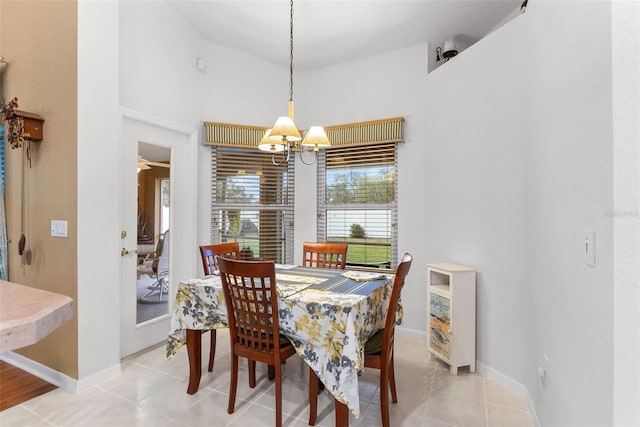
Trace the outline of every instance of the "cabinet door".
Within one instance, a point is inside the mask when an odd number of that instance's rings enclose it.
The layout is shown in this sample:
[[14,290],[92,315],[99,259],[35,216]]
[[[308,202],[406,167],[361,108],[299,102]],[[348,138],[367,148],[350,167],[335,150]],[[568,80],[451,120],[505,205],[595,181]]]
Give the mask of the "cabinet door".
[[430,328],[430,348],[448,360],[451,360],[451,298],[431,292],[430,295],[429,310],[430,316],[429,320]]

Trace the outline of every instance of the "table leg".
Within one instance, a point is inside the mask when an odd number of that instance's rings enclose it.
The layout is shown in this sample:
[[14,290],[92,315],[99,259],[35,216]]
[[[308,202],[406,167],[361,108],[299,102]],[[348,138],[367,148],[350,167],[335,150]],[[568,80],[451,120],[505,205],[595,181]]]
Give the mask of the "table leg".
[[335,399],[334,398],[335,406],[335,427],[348,427],[349,423],[349,413],[348,406],[342,403]]
[[201,377],[201,339],[202,331],[198,330],[186,329],[186,341],[189,363],[189,382],[187,390],[187,394],[195,394],[198,390]]

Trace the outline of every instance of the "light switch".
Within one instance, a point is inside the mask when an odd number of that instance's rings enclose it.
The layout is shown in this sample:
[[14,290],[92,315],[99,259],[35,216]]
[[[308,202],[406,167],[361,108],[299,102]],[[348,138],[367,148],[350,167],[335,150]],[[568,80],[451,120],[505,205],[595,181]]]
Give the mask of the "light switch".
[[595,229],[586,229],[584,236],[584,243],[585,263],[591,267],[595,267]]
[[51,236],[54,237],[62,237],[66,238],[67,236],[67,221],[65,220],[52,220],[51,223]]

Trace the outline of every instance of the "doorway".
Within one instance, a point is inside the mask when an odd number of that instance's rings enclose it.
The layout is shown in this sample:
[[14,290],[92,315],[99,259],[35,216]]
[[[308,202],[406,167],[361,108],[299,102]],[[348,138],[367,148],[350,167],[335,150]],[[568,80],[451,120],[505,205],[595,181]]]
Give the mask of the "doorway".
[[197,173],[195,165],[196,141],[197,132],[193,129],[181,127],[134,111],[124,110],[121,145],[120,202],[121,245],[120,293],[121,309],[121,358],[167,340],[169,331],[170,315],[177,285],[181,281],[194,277],[197,263],[196,224],[197,203],[196,199]]

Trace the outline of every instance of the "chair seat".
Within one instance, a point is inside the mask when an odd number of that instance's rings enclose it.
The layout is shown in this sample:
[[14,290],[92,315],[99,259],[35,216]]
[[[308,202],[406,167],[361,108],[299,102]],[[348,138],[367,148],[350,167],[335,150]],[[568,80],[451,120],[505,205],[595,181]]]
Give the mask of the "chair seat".
[[285,336],[282,336],[281,334],[279,341],[281,346],[293,345],[289,339]]
[[380,354],[382,350],[383,339],[384,333],[384,329],[380,329],[371,337],[368,340],[365,344],[364,353],[366,355],[373,355]]

